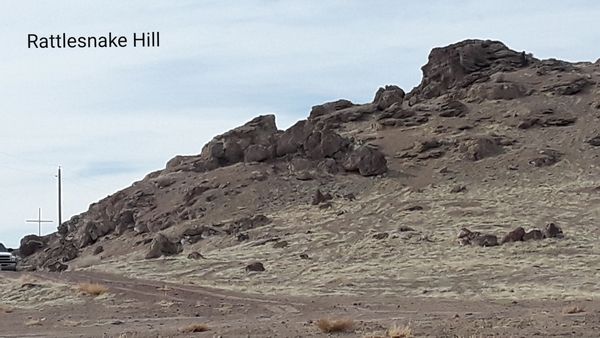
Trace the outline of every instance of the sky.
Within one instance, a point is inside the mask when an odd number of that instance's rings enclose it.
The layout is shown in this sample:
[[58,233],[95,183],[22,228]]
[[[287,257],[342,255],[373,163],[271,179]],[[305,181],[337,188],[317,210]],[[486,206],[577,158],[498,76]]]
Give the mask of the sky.
[[[394,83],[408,91],[420,82],[422,67],[431,48],[470,38],[501,40],[514,50],[532,52],[538,58],[556,58],[572,61],[596,61],[600,56],[600,2],[594,1],[351,1],[287,1],[265,0],[224,1],[79,0],[25,1],[0,0],[0,190],[2,194],[0,229],[0,242],[16,248],[24,235],[37,232],[37,225],[24,222],[37,216],[37,208],[42,208],[43,218],[55,221],[43,226],[43,233],[55,232],[57,224],[57,167],[63,167],[63,220],[85,211],[90,204],[140,180],[149,172],[163,168],[168,160],[178,154],[197,154],[211,138],[262,114],[275,114],[279,128],[283,129],[308,116],[311,106],[340,98],[359,103],[371,101],[378,87]],[[158,48],[90,49],[27,49],[27,34],[34,33],[43,36],[65,33],[76,36],[116,34],[130,36],[135,32],[160,31],[162,45]]]

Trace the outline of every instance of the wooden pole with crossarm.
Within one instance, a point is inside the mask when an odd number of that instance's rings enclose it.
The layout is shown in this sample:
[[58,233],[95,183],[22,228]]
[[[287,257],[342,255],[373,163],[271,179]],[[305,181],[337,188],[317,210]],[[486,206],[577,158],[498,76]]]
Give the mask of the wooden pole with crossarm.
[[50,223],[54,221],[48,220],[43,220],[42,217],[42,212],[40,207],[38,210],[38,219],[36,220],[26,220],[26,222],[31,223],[38,223],[38,235],[41,236],[41,227],[42,223]]

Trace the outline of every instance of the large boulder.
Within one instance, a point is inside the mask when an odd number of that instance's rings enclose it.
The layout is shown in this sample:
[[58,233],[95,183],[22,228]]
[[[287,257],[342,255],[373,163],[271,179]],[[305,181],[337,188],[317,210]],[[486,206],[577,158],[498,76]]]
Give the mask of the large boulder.
[[[257,117],[242,126],[236,128],[216,137],[203,147],[200,158],[216,167],[229,165],[244,161],[247,155],[248,160],[264,160],[271,157],[274,149],[275,136],[278,132],[275,121],[275,115],[267,115]],[[210,168],[209,164],[206,168]]]
[[473,231],[466,228],[461,228],[458,235],[458,240],[459,244],[464,245],[472,245],[484,247],[499,246],[498,240],[496,236],[491,234],[483,234],[479,232]]
[[337,153],[346,149],[349,143],[350,142],[331,130],[324,130],[322,131],[313,131],[305,141],[303,146],[305,150],[307,157],[311,159],[320,159],[332,157]]
[[402,105],[405,96],[405,92],[399,87],[394,85],[389,85],[378,89],[372,104],[375,104],[379,110],[385,110],[394,104]]
[[42,266],[47,266],[51,262],[55,261],[66,262],[70,261],[76,258],[79,254],[79,250],[76,246],[72,241],[61,238],[56,246],[50,248],[44,252],[43,262]]
[[98,238],[102,235],[98,226],[96,222],[90,221],[86,221],[78,230],[75,237],[75,240],[79,248],[83,248],[96,242]]
[[158,232],[154,237],[151,243],[150,249],[144,258],[148,259],[157,258],[164,255],[165,256],[180,254],[183,250],[182,245],[178,242],[172,242],[164,235]]
[[467,140],[460,146],[460,150],[464,153],[466,158],[472,161],[477,161],[489,157],[495,156],[503,152],[503,149],[499,142],[493,138],[489,137],[478,137],[476,138]]
[[277,136],[276,147],[276,152],[277,156],[282,156],[295,153],[302,149],[302,147],[313,128],[313,125],[309,122],[305,120],[301,120]]
[[309,116],[309,120],[341,110],[354,106],[354,105],[350,100],[341,99],[340,100],[329,102],[319,105],[313,106]]
[[38,251],[46,246],[47,242],[45,238],[35,235],[27,235],[21,239],[20,244],[19,251],[21,256],[26,257],[31,255]]
[[548,223],[545,227],[543,231],[544,237],[547,238],[560,238],[564,237],[562,229],[554,223]]
[[371,176],[383,174],[387,171],[387,161],[384,154],[378,150],[368,146],[361,146],[361,147],[351,152],[347,157],[343,165],[344,169],[348,171],[358,171],[363,176]]
[[523,240],[523,239],[526,234],[526,233],[523,227],[518,227],[506,234],[501,241],[501,244],[512,242],[524,241]]
[[115,232],[119,235],[123,234],[128,230],[133,229],[135,225],[134,210],[130,209],[126,209],[128,210],[124,210],[117,214],[114,221],[116,225],[115,228]]

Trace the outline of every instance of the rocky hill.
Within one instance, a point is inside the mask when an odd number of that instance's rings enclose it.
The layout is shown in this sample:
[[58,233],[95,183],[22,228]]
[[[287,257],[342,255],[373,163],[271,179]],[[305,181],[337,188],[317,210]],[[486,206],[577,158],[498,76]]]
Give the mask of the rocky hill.
[[[347,269],[341,276],[353,281],[334,284],[339,289],[361,286],[363,291],[376,286],[355,276],[383,275],[391,260],[412,259],[416,265],[431,254],[463,261],[473,258],[473,249],[458,245],[495,246],[509,242],[551,238],[538,248],[543,256],[546,245],[573,245],[584,248],[590,236],[597,235],[594,223],[598,215],[593,207],[600,185],[597,175],[600,151],[600,63],[541,60],[526,52],[514,51],[498,41],[467,40],[431,50],[421,83],[408,93],[394,85],[378,88],[371,103],[358,104],[342,99],[312,107],[308,118],[283,131],[277,128],[274,115],[261,116],[210,141],[198,156],[177,156],[168,162],[165,169],[148,174],[144,179],[90,206],[89,210],[60,225],[56,233],[44,237],[26,236],[21,243],[23,265],[39,269],[62,270],[86,257],[98,256],[98,264],[116,264],[126,258],[141,264],[162,264],[152,258],[173,255],[200,259],[210,253],[221,260],[214,284],[243,276],[243,266],[260,259],[261,265],[247,265],[250,270],[278,269],[280,275],[261,278],[261,282],[285,283],[281,276],[298,276],[299,271],[286,267],[317,255],[320,264],[302,270],[306,288],[325,290],[331,285],[310,276],[324,272],[318,269]],[[410,283],[413,293],[441,282],[425,278],[452,268],[434,264]],[[510,254],[515,246],[503,246],[495,251],[501,264],[517,264]],[[490,271],[477,267],[472,278],[474,282]],[[467,292],[461,286],[455,293]]]

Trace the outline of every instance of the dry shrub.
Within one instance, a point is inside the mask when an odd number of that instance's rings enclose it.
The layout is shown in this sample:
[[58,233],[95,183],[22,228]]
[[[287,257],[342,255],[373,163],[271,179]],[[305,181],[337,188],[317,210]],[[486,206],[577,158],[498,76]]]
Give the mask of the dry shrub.
[[408,325],[402,327],[397,325],[393,325],[383,334],[379,333],[375,334],[370,334],[363,337],[366,338],[408,338],[413,337],[412,330],[412,328]]
[[387,333],[387,337],[392,338],[407,338],[412,337],[412,330],[410,326],[405,326],[401,327],[397,325],[394,325],[388,329]]
[[184,327],[179,330],[183,333],[194,333],[210,331],[208,325],[204,324],[191,324],[189,325]]
[[107,292],[108,290],[109,289],[105,286],[97,283],[82,283],[78,285],[78,290],[83,293],[92,296],[98,296],[103,294]]
[[576,306],[570,306],[563,308],[563,314],[572,314],[585,312],[585,310],[581,307],[574,305]]
[[132,338],[141,337],[143,336],[138,336],[138,333],[136,332],[124,332],[120,334],[119,335],[117,338]]
[[322,332],[327,333],[344,332],[351,331],[354,325],[353,321],[350,319],[341,319],[337,320],[327,319],[319,319],[316,324],[317,326]]

